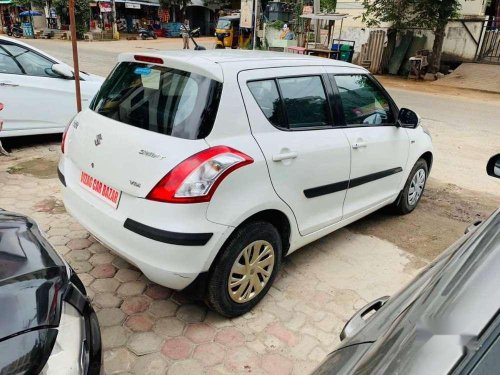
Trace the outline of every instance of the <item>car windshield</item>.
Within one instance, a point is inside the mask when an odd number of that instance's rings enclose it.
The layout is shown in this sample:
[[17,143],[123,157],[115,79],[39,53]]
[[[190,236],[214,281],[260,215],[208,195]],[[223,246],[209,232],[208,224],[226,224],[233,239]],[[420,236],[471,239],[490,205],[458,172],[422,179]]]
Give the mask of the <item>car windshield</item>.
[[216,28],[219,29],[226,29],[226,30],[231,28],[231,21],[224,19],[220,19],[217,24]]
[[90,108],[101,115],[132,126],[166,135],[187,139],[198,139],[206,137],[212,129],[218,106],[220,93],[222,84],[201,75],[161,66],[131,62],[123,62],[117,66],[105,82],[91,104]]

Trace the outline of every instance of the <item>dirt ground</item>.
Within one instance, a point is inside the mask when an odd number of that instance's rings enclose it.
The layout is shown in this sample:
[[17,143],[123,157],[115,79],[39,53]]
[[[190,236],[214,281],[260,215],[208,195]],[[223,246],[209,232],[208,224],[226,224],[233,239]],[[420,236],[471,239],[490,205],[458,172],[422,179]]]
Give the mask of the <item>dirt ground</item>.
[[378,211],[367,217],[350,225],[349,229],[357,233],[374,236],[388,241],[416,256],[431,261],[464,234],[465,229],[471,224],[479,220],[485,220],[494,210],[500,206],[500,198],[487,194],[481,194],[450,184],[443,184],[434,179],[430,178],[426,187],[425,193],[417,209],[409,215],[403,216],[395,215],[388,209]]

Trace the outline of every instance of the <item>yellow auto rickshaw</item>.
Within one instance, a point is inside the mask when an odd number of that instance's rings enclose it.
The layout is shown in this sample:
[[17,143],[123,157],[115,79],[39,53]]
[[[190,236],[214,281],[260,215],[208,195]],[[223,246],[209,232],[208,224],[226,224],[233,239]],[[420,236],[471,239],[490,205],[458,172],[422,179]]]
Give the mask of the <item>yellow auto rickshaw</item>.
[[240,15],[235,15],[233,16],[226,16],[220,17],[216,26],[215,36],[216,38],[216,44],[215,48],[219,49],[223,49],[227,47],[232,48],[243,48],[247,47],[251,40],[251,29],[240,28]]

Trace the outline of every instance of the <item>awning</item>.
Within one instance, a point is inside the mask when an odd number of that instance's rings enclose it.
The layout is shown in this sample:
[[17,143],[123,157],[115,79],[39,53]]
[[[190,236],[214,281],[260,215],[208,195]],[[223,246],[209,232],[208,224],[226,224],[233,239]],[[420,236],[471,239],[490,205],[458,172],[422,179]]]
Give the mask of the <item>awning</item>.
[[115,0],[115,3],[126,3],[142,5],[158,7],[160,6],[159,2],[153,2],[139,1],[121,0]]
[[350,16],[346,13],[333,13],[331,14],[319,13],[317,14],[304,14],[299,17],[314,20],[318,20],[333,21],[342,20]]
[[0,0],[0,5],[11,4],[12,2],[12,0]]

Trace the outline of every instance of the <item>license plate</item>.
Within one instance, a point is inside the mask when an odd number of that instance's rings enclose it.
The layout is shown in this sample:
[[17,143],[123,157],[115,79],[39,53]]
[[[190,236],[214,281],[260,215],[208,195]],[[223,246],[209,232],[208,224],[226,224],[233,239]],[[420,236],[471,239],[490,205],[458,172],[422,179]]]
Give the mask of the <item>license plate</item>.
[[121,192],[117,190],[110,187],[99,180],[82,171],[80,179],[80,184],[87,190],[91,192],[105,202],[111,206],[116,209],[119,203],[121,195]]

